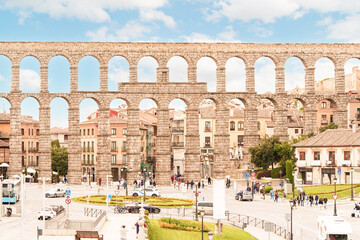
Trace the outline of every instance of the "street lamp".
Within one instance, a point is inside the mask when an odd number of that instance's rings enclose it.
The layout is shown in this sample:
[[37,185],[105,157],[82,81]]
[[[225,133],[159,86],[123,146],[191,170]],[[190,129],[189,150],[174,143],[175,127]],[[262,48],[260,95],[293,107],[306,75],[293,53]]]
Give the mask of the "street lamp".
[[296,172],[294,169],[292,173],[293,179],[292,185],[293,199],[295,198],[295,178]]
[[[254,182],[252,179],[252,186],[251,190],[252,194],[252,199],[254,199]],[[251,170],[252,174],[254,172],[254,168],[252,168]]]
[[[250,177],[250,168],[248,167],[250,167],[248,163],[247,166],[247,170]],[[249,186],[249,176],[247,179],[247,189]]]
[[291,227],[290,230],[291,228],[290,232],[291,236],[290,234],[290,240],[293,240],[293,207],[294,207],[296,203],[295,199],[293,199],[288,202],[290,202],[291,212],[290,216],[291,218],[291,224],[290,222]]
[[203,210],[200,210],[200,214],[202,219],[202,240],[204,240],[203,231],[203,219],[205,214],[205,210],[201,209]]
[[351,180],[351,201],[354,201],[353,194],[354,196],[353,191],[353,176],[354,168],[352,167],[350,168]]
[[[334,215],[332,216],[337,216],[336,201],[336,196],[334,199]],[[337,179],[335,174],[334,181],[334,195],[336,195],[336,187]]]
[[213,240],[213,237],[214,233],[210,231],[208,233],[208,240]]
[[[124,172],[125,178],[125,182],[126,196],[128,196],[128,188],[127,177],[128,169],[127,171],[127,166],[126,166],[120,170],[123,172]],[[130,172],[132,169],[133,168],[130,168]]]
[[195,189],[196,203],[196,211],[195,220],[198,221],[198,199],[197,201],[198,197],[198,182],[196,179],[195,184]]

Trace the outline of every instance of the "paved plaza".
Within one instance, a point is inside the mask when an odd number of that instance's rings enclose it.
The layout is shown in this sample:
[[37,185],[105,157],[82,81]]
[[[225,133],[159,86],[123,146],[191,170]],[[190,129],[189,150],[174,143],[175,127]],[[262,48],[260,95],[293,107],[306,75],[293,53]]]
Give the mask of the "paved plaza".
[[[42,186],[37,184],[26,184],[25,214],[23,217],[23,229],[21,232],[21,218],[17,217],[5,217],[1,218],[0,224],[1,240],[23,239],[36,239],[36,227],[43,228],[43,221],[37,220],[37,213],[42,205]],[[238,201],[234,199],[234,188],[226,189],[226,208],[232,213],[246,215],[269,221],[286,228],[287,224],[284,216],[291,211],[288,200],[279,199],[278,204],[268,198],[264,200],[260,199],[259,194],[255,194],[255,200],[252,202]],[[316,235],[316,222],[317,216],[331,216],[333,213],[333,202],[329,201],[327,209],[321,209],[315,206],[311,207],[298,207],[294,212],[294,229],[295,239],[314,239]],[[120,239],[120,226],[124,224],[128,230],[128,239],[135,239],[135,230],[134,226],[138,219],[138,214],[115,215],[107,206],[94,205],[89,206],[108,211],[108,219],[102,226],[99,233],[104,235],[105,239]],[[344,218],[351,223],[353,231],[352,239],[358,239],[360,236],[360,218],[350,218],[354,203],[347,200],[339,200],[337,203],[337,209],[338,215]],[[190,188],[185,194],[179,189],[168,186],[159,188],[163,197],[167,197],[191,199],[195,200],[193,192]],[[96,186],[89,190],[86,187],[77,185],[68,185],[72,192],[71,197],[85,196],[88,191],[93,195],[98,194],[98,187]],[[70,203],[70,219],[84,219],[83,214],[83,207],[87,205],[74,202]],[[199,200],[212,201],[212,186],[205,186],[205,189],[201,189]],[[268,235],[261,228],[249,227],[246,231],[261,239],[267,239]],[[60,204],[65,206],[64,198],[46,198],[46,205],[55,204]],[[166,216],[170,214],[176,216],[178,209],[162,209],[161,216]],[[272,234],[271,239],[284,239],[276,235]],[[115,187],[110,187],[108,192],[114,194]],[[102,188],[99,193],[105,194],[106,189]],[[55,185],[47,185],[46,189],[52,188]],[[125,194],[125,190],[121,189],[120,195]],[[190,213],[192,209],[185,209],[186,213]]]

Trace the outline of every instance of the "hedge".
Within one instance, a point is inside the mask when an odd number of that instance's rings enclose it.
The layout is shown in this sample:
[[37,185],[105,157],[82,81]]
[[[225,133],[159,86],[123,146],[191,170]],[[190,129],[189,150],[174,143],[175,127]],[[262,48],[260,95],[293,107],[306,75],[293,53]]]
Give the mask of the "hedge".
[[274,187],[266,186],[265,189],[265,193],[270,193],[270,192],[273,188]]
[[[161,218],[159,221],[159,223],[160,227],[165,228],[173,229],[178,230],[190,231],[201,232],[202,230],[202,226],[200,222],[185,220],[181,220],[170,218]],[[205,232],[209,232],[209,229],[207,225],[205,223],[203,226],[203,231]]]
[[269,170],[265,170],[267,171],[259,171],[257,174],[257,179],[261,179],[263,177],[271,177],[271,171]]
[[274,178],[280,178],[280,169],[282,172],[281,177],[285,177],[286,175],[285,167],[277,167],[279,168],[275,168],[271,170],[271,177]]

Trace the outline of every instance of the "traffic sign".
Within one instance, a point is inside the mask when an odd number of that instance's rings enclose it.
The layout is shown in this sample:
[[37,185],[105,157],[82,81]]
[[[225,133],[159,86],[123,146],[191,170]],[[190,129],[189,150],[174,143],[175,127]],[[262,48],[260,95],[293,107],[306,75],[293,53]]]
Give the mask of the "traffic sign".
[[255,177],[256,173],[255,175],[255,172],[252,172],[251,175],[253,177]]
[[245,180],[248,181],[249,177],[250,176],[245,176]]
[[284,172],[281,170],[278,172],[281,174]]
[[180,183],[182,182],[178,181],[178,185],[182,184]]
[[249,173],[245,173],[245,177],[249,177]]
[[110,195],[109,193],[108,198],[111,199],[112,197],[111,193]]
[[118,196],[119,195],[119,191],[117,190],[115,190],[115,195]]
[[66,198],[65,201],[66,204],[70,204],[71,203],[71,199],[70,198]]
[[341,175],[341,171],[337,171],[338,175]]
[[70,196],[71,194],[71,190],[65,190],[65,194],[66,196]]
[[252,176],[251,179],[253,181],[257,180],[256,179],[255,176]]
[[141,168],[146,167],[148,167],[152,164],[141,164]]
[[336,201],[338,197],[339,196],[335,194],[331,196],[334,197],[332,198]]

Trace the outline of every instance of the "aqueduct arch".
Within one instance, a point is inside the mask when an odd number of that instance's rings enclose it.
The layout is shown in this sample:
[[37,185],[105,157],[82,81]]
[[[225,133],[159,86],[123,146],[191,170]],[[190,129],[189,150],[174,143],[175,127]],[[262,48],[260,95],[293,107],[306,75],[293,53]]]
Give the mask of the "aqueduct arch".
[[[49,141],[50,135],[50,112],[48,104],[53,98],[62,97],[69,102],[69,146],[73,146],[69,150],[69,182],[78,183],[82,174],[80,137],[79,132],[79,104],[82,99],[89,97],[95,99],[99,104],[98,162],[96,172],[101,178],[111,173],[111,161],[108,149],[110,144],[110,124],[108,119],[109,104],[113,99],[121,98],[128,102],[128,115],[129,119],[128,132],[128,150],[130,165],[135,166],[139,165],[138,132],[138,103],[145,98],[154,99],[158,104],[157,169],[157,183],[162,184],[167,182],[170,174],[169,117],[169,99],[179,98],[187,100],[188,107],[187,112],[186,159],[186,178],[195,179],[200,177],[199,138],[199,126],[198,121],[199,104],[202,99],[213,99],[216,103],[215,166],[215,177],[223,178],[227,175],[236,175],[251,160],[245,150],[244,159],[232,163],[228,156],[229,133],[227,99],[242,99],[246,102],[245,115],[245,130],[244,143],[246,148],[257,143],[257,111],[256,106],[258,99],[273,99],[277,102],[275,118],[276,126],[275,132],[283,137],[288,134],[282,114],[286,111],[285,104],[289,99],[301,99],[305,104],[305,132],[313,132],[316,128],[316,99],[335,99],[337,104],[335,119],[346,119],[347,112],[346,107],[349,97],[345,90],[344,63],[351,58],[360,58],[360,44],[255,44],[233,43],[105,43],[71,42],[0,42],[0,55],[6,56],[11,60],[12,77],[10,93],[0,93],[0,96],[11,101],[10,176],[21,172],[21,114],[20,103],[23,98],[32,96],[40,101],[40,158],[39,167],[41,176],[51,177],[49,162],[51,158]],[[70,93],[48,93],[48,63],[54,56],[64,56],[70,63]],[[260,56],[269,56],[275,64],[276,79],[274,94],[259,95],[255,92],[254,63]],[[39,93],[22,93],[19,89],[19,67],[22,57],[32,56],[40,60],[41,89]],[[87,92],[78,90],[78,62],[85,56],[93,56],[100,62],[100,91]],[[335,93],[320,95],[315,92],[314,63],[321,57],[335,58]],[[287,95],[285,88],[284,62],[293,55],[301,59],[305,67],[305,93],[301,95]],[[227,60],[235,56],[244,60],[246,75],[246,92],[225,92],[225,65]],[[118,91],[108,91],[108,61],[114,56],[122,56],[129,61],[129,82],[118,83]],[[217,65],[216,74],[216,92],[208,92],[206,83],[197,82],[197,61],[203,57],[211,57]],[[173,56],[182,56],[188,62],[188,82],[169,82],[169,69],[166,62]],[[156,82],[138,82],[137,67],[138,60],[149,55],[158,61]],[[346,121],[338,121],[339,127],[346,127]],[[128,176],[134,177],[138,169]],[[360,96],[350,96],[354,98],[360,98]]]

